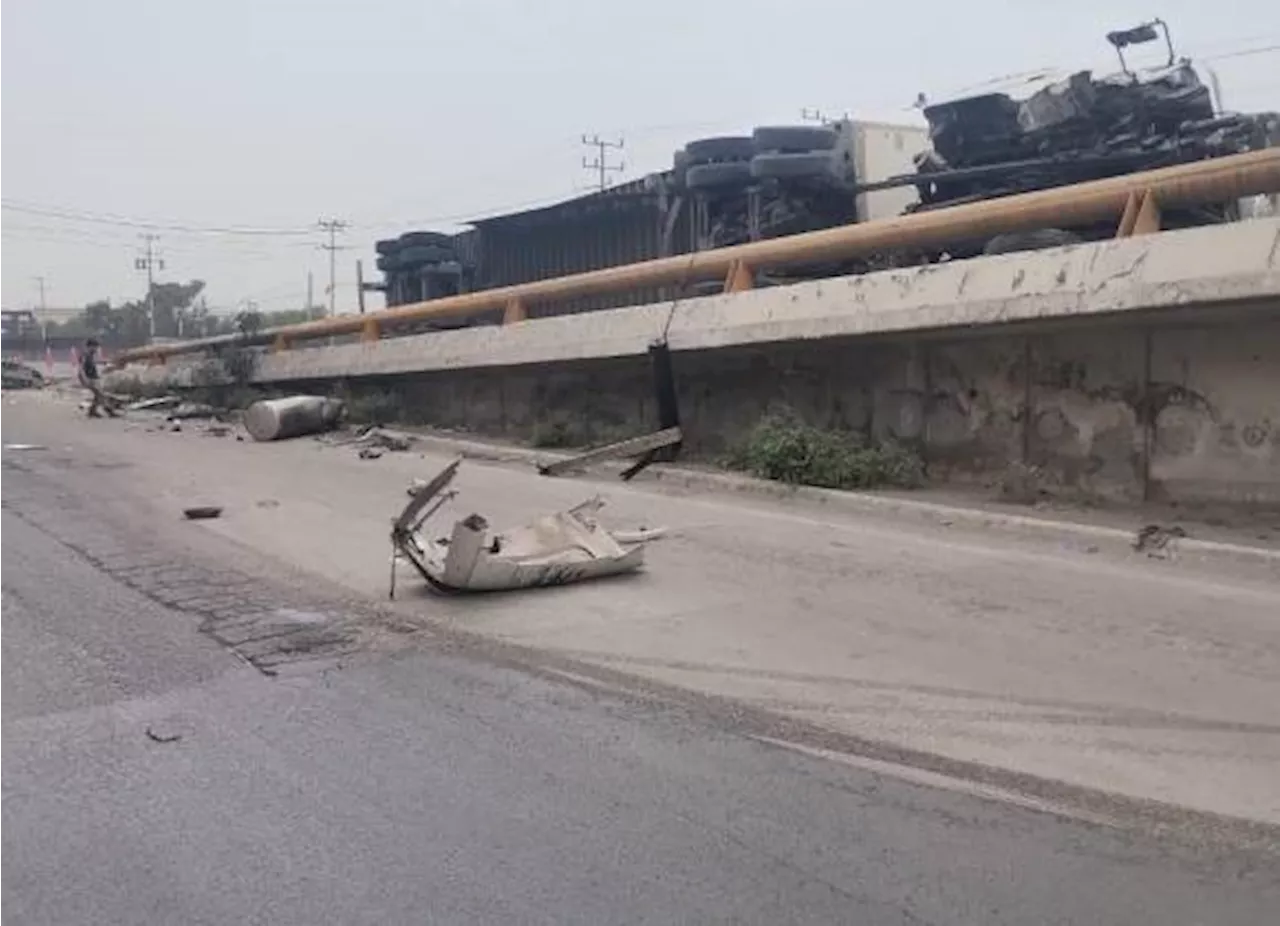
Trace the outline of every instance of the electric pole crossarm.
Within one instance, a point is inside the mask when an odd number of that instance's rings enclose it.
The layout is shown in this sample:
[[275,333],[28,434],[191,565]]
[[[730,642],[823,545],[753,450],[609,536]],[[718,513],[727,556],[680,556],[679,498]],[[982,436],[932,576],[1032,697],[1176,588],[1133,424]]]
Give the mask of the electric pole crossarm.
[[601,139],[599,135],[582,135],[582,145],[596,149],[596,155],[594,159],[589,161],[583,156],[582,165],[584,169],[596,171],[597,177],[598,189],[602,191],[608,187],[608,173],[621,173],[625,168],[625,163],[620,161],[615,165],[608,162],[608,151],[612,149],[621,151],[624,147],[625,141],[621,137],[616,141]]
[[329,308],[328,313],[330,317],[336,315],[336,252],[345,248],[337,244],[337,235],[348,227],[348,222],[335,218],[318,220],[317,227],[327,233],[328,241],[320,245],[321,249],[329,252]]
[[159,236],[153,233],[144,233],[139,236],[144,243],[145,253],[135,259],[134,265],[136,270],[147,272],[147,292],[146,301],[149,331],[151,339],[156,338],[155,301],[154,303],[155,270],[164,270],[164,262],[159,256],[155,245],[159,240]]

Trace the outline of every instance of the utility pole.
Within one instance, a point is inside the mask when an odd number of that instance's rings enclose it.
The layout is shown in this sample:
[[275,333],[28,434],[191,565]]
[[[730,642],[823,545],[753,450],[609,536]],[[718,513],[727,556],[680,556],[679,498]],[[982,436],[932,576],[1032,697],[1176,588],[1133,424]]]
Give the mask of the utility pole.
[[306,297],[306,302],[307,318],[310,319],[313,317],[314,307],[313,288],[314,284],[313,273],[310,271],[307,272]]
[[598,134],[588,137],[585,133],[582,137],[582,144],[588,147],[595,148],[597,153],[595,159],[589,162],[584,155],[581,166],[585,169],[597,171],[598,177],[598,187],[601,192],[608,187],[607,175],[611,172],[619,173],[625,169],[625,163],[621,161],[615,165],[608,164],[608,149],[622,150],[624,146],[624,139],[620,137],[616,142],[601,139]]
[[47,343],[48,338],[47,331],[48,324],[47,317],[46,290],[46,278],[43,276],[35,276],[33,279],[37,284],[39,291],[39,298],[40,316],[39,320],[42,336],[42,340]]
[[336,252],[344,247],[336,244],[336,235],[348,226],[347,222],[334,218],[318,220],[317,226],[328,234],[328,242],[320,245],[321,249],[329,252],[329,309],[328,313],[331,317],[336,314]]
[[156,335],[156,327],[154,293],[154,273],[156,269],[164,270],[164,262],[158,255],[156,244],[159,240],[159,236],[149,232],[138,235],[145,242],[145,254],[135,258],[135,270],[145,270],[147,274],[147,291],[146,300],[150,339],[154,339]]

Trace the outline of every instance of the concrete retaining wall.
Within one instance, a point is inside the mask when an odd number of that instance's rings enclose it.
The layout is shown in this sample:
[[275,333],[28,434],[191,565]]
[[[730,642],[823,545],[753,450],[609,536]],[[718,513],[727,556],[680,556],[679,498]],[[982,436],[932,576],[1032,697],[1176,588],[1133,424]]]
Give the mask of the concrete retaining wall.
[[[357,344],[264,355],[254,376],[259,383],[291,388],[339,383],[354,391],[394,392],[409,420],[522,439],[552,425],[585,442],[634,434],[655,425],[646,349],[665,333],[673,350],[688,451],[714,457],[738,440],[771,406],[783,404],[815,423],[917,446],[937,479],[995,481],[1015,462],[1029,464],[1053,490],[1099,496],[1280,502],[1280,220],[1267,220],[803,284],[754,292]],[[187,368],[146,374],[189,382],[201,372]]]

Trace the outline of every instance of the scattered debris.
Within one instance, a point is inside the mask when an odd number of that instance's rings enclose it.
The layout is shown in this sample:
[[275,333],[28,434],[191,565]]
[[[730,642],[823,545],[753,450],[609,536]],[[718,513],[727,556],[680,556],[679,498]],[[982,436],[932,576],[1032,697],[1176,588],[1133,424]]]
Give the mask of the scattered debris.
[[410,487],[412,498],[392,526],[391,594],[394,598],[396,565],[401,554],[410,561],[433,589],[443,593],[481,592],[558,585],[609,575],[633,572],[643,567],[644,544],[662,534],[648,530],[613,534],[602,528],[593,516],[605,503],[597,496],[571,509],[544,516],[524,526],[493,534],[486,519],[476,513],[456,522],[450,537],[427,541],[421,534],[422,525],[456,493],[447,490],[462,461],[458,458],[428,483]]
[[255,503],[255,506],[259,508],[274,508],[279,507],[279,502],[274,499],[264,499]]
[[370,447],[364,447],[359,450],[358,454],[358,458],[364,460],[374,460],[380,458],[382,455],[383,451]]
[[1001,500],[1015,504],[1028,505],[1036,505],[1050,495],[1048,475],[1041,467],[1020,461],[1014,461],[1008,465],[999,477],[998,489]]
[[539,464],[537,468],[542,475],[555,476],[607,459],[623,457],[640,457],[639,462],[622,474],[624,479],[630,479],[652,460],[652,455],[655,451],[682,443],[682,430],[678,427],[672,427],[654,433],[597,447],[566,459],[546,464]]
[[232,428],[228,425],[219,423],[211,423],[205,428],[203,433],[208,436],[223,437],[231,433]]
[[358,444],[390,451],[401,452],[410,450],[416,438],[414,435],[388,430],[372,425],[365,425],[350,433],[334,435],[320,435],[317,439],[336,446],[346,446]]
[[611,532],[613,538],[621,544],[641,544],[658,540],[666,536],[668,529],[664,527],[650,528],[642,527],[634,530],[617,530]]
[[244,427],[256,441],[270,441],[290,438],[330,430],[338,425],[344,411],[344,405],[340,400],[318,396],[300,395],[286,398],[258,401],[249,406],[244,415]]
[[173,421],[169,423],[169,427],[168,429],[172,432],[181,432],[183,429],[181,423],[177,421]]
[[1176,541],[1188,536],[1186,530],[1180,526],[1164,527],[1154,524],[1149,524],[1140,529],[1135,535],[1132,546],[1135,551],[1146,552],[1148,556],[1159,558],[1165,558],[1173,556],[1176,552]]
[[380,429],[374,429],[365,438],[372,446],[395,452],[403,452],[411,449],[413,442],[412,436]]
[[213,519],[220,517],[223,509],[217,506],[197,506],[184,509],[183,513],[186,518],[190,520]]
[[176,395],[169,395],[135,401],[127,405],[126,409],[130,411],[160,411],[175,408],[183,403],[181,397]]
[[222,411],[210,405],[202,403],[182,403],[172,409],[166,418],[170,421],[176,421],[194,419],[206,419],[219,417]]
[[48,450],[47,446],[38,444],[26,443],[12,443],[4,445],[4,451],[27,451]]

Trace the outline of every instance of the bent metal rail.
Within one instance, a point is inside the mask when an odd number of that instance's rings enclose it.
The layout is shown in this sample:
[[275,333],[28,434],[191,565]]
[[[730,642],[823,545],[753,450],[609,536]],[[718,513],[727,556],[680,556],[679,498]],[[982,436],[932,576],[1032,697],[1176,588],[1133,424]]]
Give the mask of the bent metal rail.
[[[615,293],[637,287],[680,284],[723,279],[727,293],[751,288],[754,270],[848,259],[895,247],[928,248],[1047,227],[1069,227],[1117,219],[1119,236],[1149,233],[1160,229],[1160,210],[1224,202],[1256,195],[1280,192],[1280,147],[970,204],[608,268],[404,305],[361,315],[339,316],[258,331],[249,342],[286,349],[300,341],[359,333],[365,340],[377,340],[387,329],[424,320],[465,317],[503,309],[505,323],[524,321],[529,304],[566,298]],[[146,346],[119,352],[116,364],[140,361],[162,362],[168,357],[246,343],[244,335],[227,335],[184,342]]]

